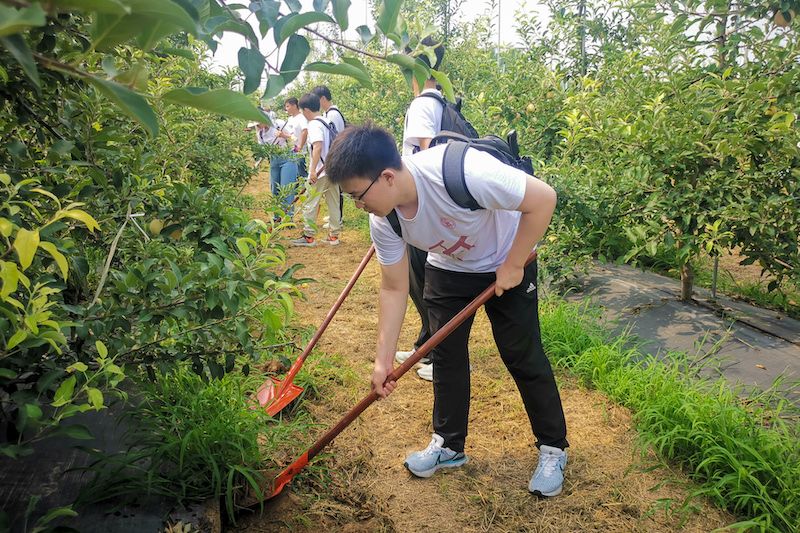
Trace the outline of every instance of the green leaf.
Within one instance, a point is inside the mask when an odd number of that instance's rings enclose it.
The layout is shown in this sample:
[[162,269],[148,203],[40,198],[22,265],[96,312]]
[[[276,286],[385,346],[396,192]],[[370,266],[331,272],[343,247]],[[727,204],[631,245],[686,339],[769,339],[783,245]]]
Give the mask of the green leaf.
[[123,85],[140,92],[146,92],[148,88],[148,84],[149,72],[147,68],[144,64],[136,64],[130,69],[119,73],[114,76],[113,80]]
[[348,18],[348,11],[351,5],[351,0],[333,0],[333,11],[334,17],[342,31],[347,31],[349,23]]
[[292,13],[297,13],[301,11],[302,9],[302,3],[298,0],[285,0],[286,5],[287,5]]
[[119,84],[93,76],[90,76],[85,78],[92,86],[123,110],[129,117],[138,122],[145,128],[151,137],[157,137],[159,130],[158,119],[143,96]]
[[258,49],[243,47],[238,51],[238,64],[245,76],[243,87],[243,94],[251,94],[259,87],[266,62],[264,57]]
[[412,70],[416,67],[416,62],[415,58],[405,54],[391,54],[386,57],[386,60],[390,62],[398,65],[404,68]]
[[56,518],[67,516],[68,517],[75,517],[79,514],[73,510],[70,505],[66,507],[58,507],[49,509],[48,512],[37,521],[37,525],[44,525],[50,522]]
[[4,299],[17,290],[20,277],[20,273],[17,264],[12,262],[0,261],[0,279],[2,282],[2,287],[0,290],[0,297]]
[[40,240],[38,230],[32,231],[22,228],[20,228],[15,239],[13,246],[17,252],[22,270],[23,271],[30,266],[32,262],[39,245]]
[[286,50],[286,54],[280,69],[282,78],[286,84],[291,83],[297,76],[302,68],[303,64],[310,53],[310,45],[307,39],[303,36],[296,34],[289,37]]
[[422,87],[427,79],[431,76],[431,70],[422,60],[403,54],[391,54],[386,57],[386,61],[399,65],[401,68],[412,71],[417,80],[419,86]]
[[225,31],[230,32],[237,33],[247,38],[253,46],[258,47],[259,41],[252,27],[247,23],[243,21],[238,21],[229,19],[226,17],[221,17],[219,22],[218,22],[212,27],[207,29],[206,33],[209,35],[213,35],[220,34]]
[[149,48],[155,44],[165,36],[182,31],[195,35],[199,33],[196,23],[183,7],[172,1],[156,0],[126,0],[126,4],[130,9],[130,14],[121,16],[99,13],[94,17],[91,32],[93,44],[97,50],[109,49],[130,39],[141,34],[140,44]]
[[46,241],[42,241],[38,244],[42,249],[48,252],[53,258],[61,271],[62,276],[66,281],[68,274],[68,264],[66,259],[64,255],[60,253],[52,243]]
[[431,69],[430,73],[442,87],[443,94],[446,98],[452,102],[455,102],[455,96],[452,84],[447,76],[443,73],[432,70]]
[[88,366],[84,363],[82,362],[76,362],[68,367],[66,370],[68,372],[78,371],[79,372],[85,372],[88,370]]
[[54,400],[51,405],[54,407],[58,407],[66,404],[71,400],[76,382],[76,376],[71,376],[61,383],[54,396]]
[[54,369],[56,370],[51,370],[46,373],[39,378],[36,384],[36,388],[38,392],[43,392],[50,389],[55,383],[59,379],[64,375],[64,371],[60,369]]
[[324,12],[330,2],[330,0],[313,0],[313,7],[314,11],[320,12]]
[[328,22],[333,23],[334,21],[331,17],[324,13],[314,12],[306,12],[308,13],[291,14],[281,19],[284,21],[280,31],[280,36],[276,44],[280,45],[299,30],[308,25],[319,22]]
[[94,231],[96,228],[99,232],[100,228],[99,225],[93,217],[84,211],[79,209],[68,209],[60,212],[63,216],[77,220],[84,223],[90,231]]
[[[286,83],[281,75],[269,75],[267,85],[265,91],[262,97],[264,100],[268,100],[278,95],[285,87]],[[310,70],[308,65],[305,70]]]
[[63,425],[63,424],[58,427],[58,434],[64,434],[72,438],[83,440],[91,440],[93,437],[90,430],[85,426],[77,424]]
[[99,410],[104,407],[103,402],[103,394],[99,389],[95,388],[90,388],[86,391],[90,402],[95,410]]
[[17,377],[17,373],[9,369],[5,368],[0,368],[0,378],[9,380],[14,379]]
[[19,34],[30,28],[39,27],[46,25],[46,18],[45,13],[40,4],[36,3],[32,3],[27,8],[17,9],[0,3],[0,37],[4,37],[10,35]]
[[208,90],[204,88],[189,87],[170,91],[161,96],[162,100],[172,103],[186,106],[208,112],[249,121],[265,121],[265,115],[242,93],[225,89]]
[[359,34],[363,45],[368,44],[372,40],[373,36],[369,27],[365,25],[360,25],[356,30]]
[[0,38],[0,42],[15,58],[22,68],[24,73],[31,81],[40,93],[40,81],[35,61],[31,52],[22,36],[18,34]]
[[87,13],[95,12],[102,13],[122,15],[131,13],[131,8],[124,5],[117,0],[49,0],[53,6],[57,7],[59,11],[64,12],[75,10]]
[[369,74],[357,67],[347,63],[335,64],[324,62],[314,62],[305,66],[305,71],[314,71],[328,74],[332,74],[348,76],[354,78],[363,86],[369,89],[373,88]]
[[400,9],[404,0],[383,0],[377,22],[376,22],[379,29],[385,34],[393,33],[397,25]]
[[108,350],[104,343],[99,340],[95,342],[95,346],[97,350],[100,357],[104,358],[108,356]]
[[25,404],[25,410],[26,408],[28,418],[36,420],[40,420],[43,414],[41,408],[33,404]]

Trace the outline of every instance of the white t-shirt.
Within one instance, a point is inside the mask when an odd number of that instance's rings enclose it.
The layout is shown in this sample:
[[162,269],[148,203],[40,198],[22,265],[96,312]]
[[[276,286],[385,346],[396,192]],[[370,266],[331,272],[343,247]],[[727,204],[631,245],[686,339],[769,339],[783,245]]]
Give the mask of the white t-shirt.
[[[420,147],[418,138],[432,138],[441,131],[443,107],[439,100],[428,97],[416,97],[411,103],[406,113],[403,135],[402,156],[409,156],[413,154],[416,148]],[[433,93],[441,97],[441,93],[437,89],[429,88],[419,94]]]
[[[330,135],[326,126],[321,122],[323,121],[330,125],[330,121],[324,117],[320,116],[308,121],[308,134],[307,141],[309,153],[312,153],[313,144],[318,141],[322,141],[322,147],[320,160],[318,161],[316,171],[319,172],[322,167],[327,156],[330,145]],[[321,177],[325,175],[324,171],[317,177]]]
[[259,129],[257,132],[258,143],[264,145],[269,144],[284,147],[288,144],[285,139],[276,137],[279,130],[283,128],[285,122],[279,119],[274,119],[273,124],[263,129]]
[[473,149],[468,149],[465,158],[465,179],[469,192],[484,209],[474,211],[458,206],[446,191],[442,173],[443,156],[446,146],[440,145],[408,157],[403,157],[403,161],[414,178],[418,197],[418,209],[414,218],[407,219],[396,209],[403,236],[399,237],[392,228],[388,219],[370,214],[370,230],[380,265],[392,265],[402,259],[407,243],[428,252],[427,261],[433,266],[451,271],[481,273],[494,272],[505,260],[514,239],[521,213],[516,210],[524,198],[527,176],[525,172],[503,164],[489,154]]
[[299,145],[302,135],[303,130],[307,129],[307,119],[300,113],[288,119],[283,129],[287,133],[291,135],[293,139],[295,149],[298,151],[302,148]]
[[331,105],[329,109],[323,115],[337,128],[337,133],[341,133],[345,127],[344,118],[342,114],[339,110],[337,106]]

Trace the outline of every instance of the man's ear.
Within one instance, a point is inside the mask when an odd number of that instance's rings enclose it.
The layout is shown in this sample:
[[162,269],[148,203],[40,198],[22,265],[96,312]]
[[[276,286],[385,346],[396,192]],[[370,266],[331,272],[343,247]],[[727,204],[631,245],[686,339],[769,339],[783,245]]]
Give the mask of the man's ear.
[[382,171],[381,176],[385,178],[390,186],[394,185],[396,177],[396,170],[391,168],[387,168]]

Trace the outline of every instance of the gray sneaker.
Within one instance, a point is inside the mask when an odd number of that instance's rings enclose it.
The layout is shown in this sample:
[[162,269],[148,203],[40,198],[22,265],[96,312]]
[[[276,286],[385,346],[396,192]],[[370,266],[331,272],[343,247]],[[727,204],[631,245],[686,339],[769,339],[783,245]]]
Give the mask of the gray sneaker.
[[541,445],[539,452],[539,464],[532,477],[529,484],[529,491],[537,496],[544,497],[550,497],[558,495],[562,492],[564,476],[564,471],[567,461],[567,452],[561,449],[545,445]]
[[304,235],[299,238],[290,240],[290,243],[295,246],[305,246],[309,247],[311,246],[315,246],[315,238]]
[[468,457],[462,452],[456,452],[443,446],[444,440],[440,435],[434,434],[431,442],[425,450],[413,453],[406,458],[404,465],[411,473],[418,477],[427,478],[432,476],[438,469],[447,468],[460,467],[468,462]]

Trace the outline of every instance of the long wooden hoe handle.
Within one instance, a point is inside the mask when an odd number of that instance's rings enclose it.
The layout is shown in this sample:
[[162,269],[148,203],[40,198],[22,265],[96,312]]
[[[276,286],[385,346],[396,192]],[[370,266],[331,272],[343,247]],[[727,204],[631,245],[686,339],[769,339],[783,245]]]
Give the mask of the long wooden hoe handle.
[[[265,496],[265,500],[273,497],[280,493],[283,487],[298,473],[328,444],[351,423],[379,397],[374,389],[333,427],[320,438],[293,463],[288,467],[276,478],[272,494]],[[386,382],[398,380],[465,320],[494,295],[496,282],[488,287],[460,312],[443,326],[408,359],[387,376]],[[537,253],[535,248],[526,261],[526,266],[536,259]]]
[[290,387],[294,378],[311,352],[342,304],[375,252],[374,243],[369,249],[349,281],[328,313],[317,330],[312,337],[301,354],[295,361],[284,379],[279,390],[275,394],[275,398],[280,398],[284,391]]

